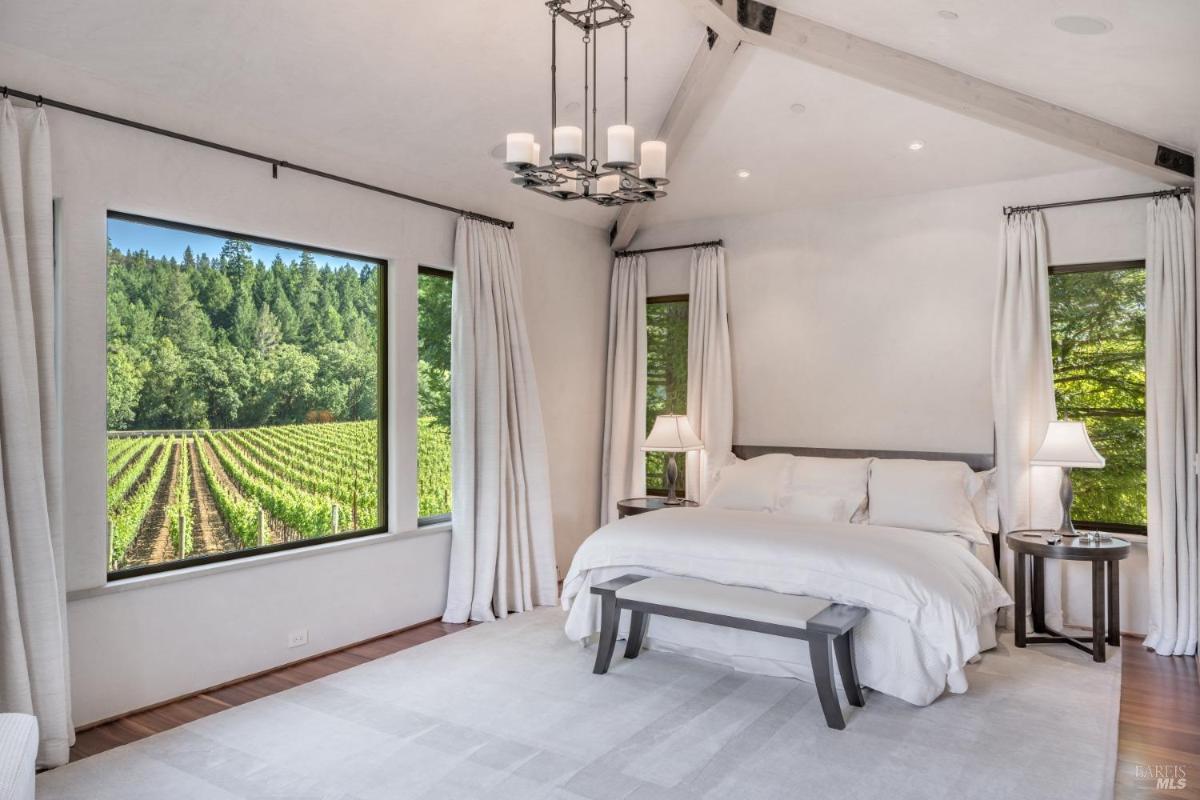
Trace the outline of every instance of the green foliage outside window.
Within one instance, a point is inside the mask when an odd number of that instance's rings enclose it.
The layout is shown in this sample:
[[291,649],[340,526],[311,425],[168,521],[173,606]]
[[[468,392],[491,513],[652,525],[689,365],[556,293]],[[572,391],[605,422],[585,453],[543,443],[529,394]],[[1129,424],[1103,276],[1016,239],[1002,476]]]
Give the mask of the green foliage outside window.
[[1050,279],[1052,351],[1058,417],[1084,421],[1094,446],[1107,460],[1102,470],[1078,469],[1072,472],[1074,487],[1073,517],[1078,521],[1146,525],[1145,326],[1146,318],[1144,269],[1127,269],[1053,274]]
[[451,513],[450,387],[452,278],[448,275],[421,273],[418,278],[418,515],[423,518]]
[[[646,310],[647,352],[647,386],[646,431],[648,435],[657,417],[662,414],[687,414],[688,301],[684,299],[670,302],[648,302]],[[666,494],[665,470],[668,455],[661,452],[647,452],[646,457],[646,485],[649,494]],[[677,454],[676,460],[679,470],[677,492],[681,497],[684,492],[686,468],[684,454]]]

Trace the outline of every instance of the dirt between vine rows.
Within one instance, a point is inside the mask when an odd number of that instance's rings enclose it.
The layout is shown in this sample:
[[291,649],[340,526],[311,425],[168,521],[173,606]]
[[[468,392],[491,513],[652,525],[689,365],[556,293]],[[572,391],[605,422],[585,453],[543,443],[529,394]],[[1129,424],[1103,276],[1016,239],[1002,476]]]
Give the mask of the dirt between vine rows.
[[127,566],[135,566],[160,563],[176,558],[176,545],[170,534],[170,522],[167,510],[170,503],[172,488],[175,484],[179,463],[179,446],[174,443],[162,446],[170,446],[171,450],[167,469],[155,492],[154,499],[137,535],[127,550],[125,562]]
[[192,514],[194,523],[192,534],[192,555],[201,555],[233,551],[240,548],[229,533],[221,516],[215,500],[208,487],[200,463],[200,458],[195,439],[190,439],[188,445],[190,449],[191,495]]

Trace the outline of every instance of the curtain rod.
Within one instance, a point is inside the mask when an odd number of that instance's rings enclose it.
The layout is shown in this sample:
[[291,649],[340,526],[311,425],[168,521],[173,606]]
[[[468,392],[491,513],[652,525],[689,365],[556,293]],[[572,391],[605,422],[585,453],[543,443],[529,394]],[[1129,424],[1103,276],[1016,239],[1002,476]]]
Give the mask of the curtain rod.
[[723,246],[723,240],[719,240],[659,247],[637,250],[626,250],[616,251],[615,255],[619,257],[674,250],[685,249],[700,247],[706,247]]
[[1076,206],[1136,199],[1153,198],[1172,196],[1179,197],[1193,192],[1192,187],[1178,187],[1169,190],[1112,196],[1025,206],[1004,206],[1004,212],[1006,216],[1016,213],[1045,209]]
[[0,98],[13,97],[33,102],[39,106],[47,106],[215,150],[271,165],[273,178],[278,178],[278,169],[287,169],[431,207],[512,229],[513,222],[470,211],[364,182],[293,163],[284,160],[139,122],[125,118],[7,87],[0,87]]

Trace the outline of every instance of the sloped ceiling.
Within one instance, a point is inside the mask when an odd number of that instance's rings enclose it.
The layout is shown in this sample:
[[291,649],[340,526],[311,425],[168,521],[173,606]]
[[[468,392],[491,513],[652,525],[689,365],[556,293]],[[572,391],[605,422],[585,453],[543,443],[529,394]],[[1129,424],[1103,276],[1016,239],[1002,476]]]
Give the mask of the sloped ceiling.
[[[545,143],[549,126],[549,19],[542,0],[458,0],[454,2],[282,0],[107,0],[4,0],[0,10],[0,80],[7,83],[5,55],[25,52],[68,65],[142,99],[133,108],[141,119],[289,157],[292,147],[319,160],[311,165],[446,200],[495,209],[522,203],[599,226],[611,225],[614,213],[588,205],[556,203],[511,186],[492,150],[510,130],[534,130]],[[650,222],[736,213],[756,213],[868,193],[899,194],[1088,168],[1087,159],[822,69],[746,46],[672,166],[672,195],[651,210]],[[1189,149],[1200,130],[1200,49],[1191,44],[1200,28],[1200,4],[1189,0],[1082,0],[1069,6],[1056,0],[781,0],[782,7]],[[676,0],[632,0],[630,120],[644,139],[655,133],[705,32]],[[619,38],[601,33],[600,126],[620,121]],[[560,31],[560,112],[582,100],[578,32],[564,25]],[[1065,13],[1102,15],[1115,25],[1111,33],[1096,37],[1071,36],[1052,27],[1053,18]],[[69,86],[58,91],[62,99],[87,105],[89,96],[71,96]],[[916,138],[927,144],[920,152],[907,149]],[[146,100],[161,99],[162,117]]]

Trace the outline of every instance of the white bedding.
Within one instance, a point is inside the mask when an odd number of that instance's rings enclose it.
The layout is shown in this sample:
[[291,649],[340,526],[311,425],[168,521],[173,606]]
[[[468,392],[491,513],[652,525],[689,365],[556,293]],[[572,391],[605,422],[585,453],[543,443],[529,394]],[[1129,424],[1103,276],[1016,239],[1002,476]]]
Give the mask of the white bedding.
[[[582,641],[599,629],[599,605],[589,587],[625,573],[680,575],[817,597],[865,607],[872,611],[856,632],[855,648],[861,681],[869,687],[918,705],[928,705],[944,691],[965,692],[964,664],[995,643],[996,610],[1012,604],[1008,594],[984,564],[953,535],[849,523],[801,523],[768,513],[699,508],[662,510],[618,520],[592,534],[577,552],[564,583],[562,605],[570,611],[565,630],[570,639]],[[749,671],[812,680],[806,646],[793,640],[666,618],[653,618],[647,633],[648,647],[683,652]]]

